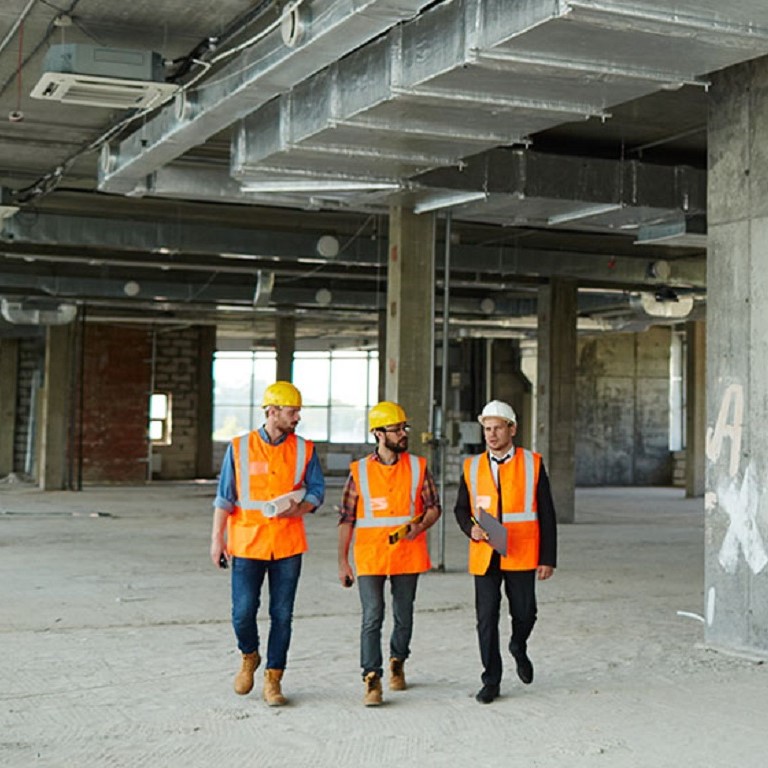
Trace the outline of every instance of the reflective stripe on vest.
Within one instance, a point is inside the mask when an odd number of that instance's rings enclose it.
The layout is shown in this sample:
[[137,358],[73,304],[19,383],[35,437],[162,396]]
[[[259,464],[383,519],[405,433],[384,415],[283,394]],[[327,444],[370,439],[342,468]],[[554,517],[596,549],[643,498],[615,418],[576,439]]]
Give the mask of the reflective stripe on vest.
[[359,462],[359,469],[360,487],[359,492],[363,505],[363,517],[357,519],[356,523],[357,527],[369,528],[399,526],[408,523],[412,518],[415,511],[416,497],[420,472],[418,457],[409,454],[411,473],[410,507],[408,516],[382,516],[377,518],[374,514],[369,485],[366,460]]
[[[520,512],[503,512],[501,523],[514,523],[531,522],[537,520],[537,513],[533,510],[534,488],[534,457],[532,452],[522,448],[523,453],[525,476],[524,501],[524,509]],[[479,465],[485,454],[480,454],[472,457],[470,465],[470,488],[471,500],[475,500],[477,496]],[[489,510],[485,510],[492,514]]]
[[[249,473],[249,463],[250,457],[248,447],[249,434],[245,434],[237,438],[240,457],[240,467],[241,487],[239,493],[238,506],[244,510],[264,512],[262,507],[272,499],[257,500],[250,498],[250,485],[248,481]],[[294,486],[299,485],[302,479],[306,457],[306,444],[303,438],[295,435],[297,445],[294,475]]]

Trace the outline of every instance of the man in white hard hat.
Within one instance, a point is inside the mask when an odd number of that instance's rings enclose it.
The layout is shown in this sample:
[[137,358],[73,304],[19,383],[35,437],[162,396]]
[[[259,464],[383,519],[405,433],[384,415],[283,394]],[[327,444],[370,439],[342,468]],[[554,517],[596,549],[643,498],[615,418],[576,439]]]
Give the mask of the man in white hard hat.
[[[509,604],[509,611],[512,618],[509,649],[515,661],[518,676],[525,685],[533,681],[533,666],[527,654],[527,643],[537,617],[535,581],[551,578],[556,564],[556,519],[549,481],[540,455],[513,445],[517,422],[514,410],[505,402],[494,400],[486,404],[477,420],[482,424],[487,452],[466,459],[454,511],[459,526],[469,539],[469,570],[474,576],[477,629],[483,672],[481,676],[482,687],[475,697],[479,703],[489,704],[499,696],[502,673],[499,628],[502,582]],[[507,555],[502,555],[490,545],[487,532],[479,524],[481,510],[497,518],[506,531]]]

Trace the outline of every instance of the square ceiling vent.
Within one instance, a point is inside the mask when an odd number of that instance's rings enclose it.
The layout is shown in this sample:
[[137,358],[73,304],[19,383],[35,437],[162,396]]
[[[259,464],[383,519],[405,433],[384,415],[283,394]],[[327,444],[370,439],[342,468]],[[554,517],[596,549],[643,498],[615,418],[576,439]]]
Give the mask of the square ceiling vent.
[[33,98],[70,104],[124,109],[151,108],[158,105],[179,89],[177,85],[165,82],[163,78],[164,70],[162,59],[158,53],[149,51],[105,48],[98,46],[79,44],[53,45],[46,55],[43,66],[44,73],[30,94]]

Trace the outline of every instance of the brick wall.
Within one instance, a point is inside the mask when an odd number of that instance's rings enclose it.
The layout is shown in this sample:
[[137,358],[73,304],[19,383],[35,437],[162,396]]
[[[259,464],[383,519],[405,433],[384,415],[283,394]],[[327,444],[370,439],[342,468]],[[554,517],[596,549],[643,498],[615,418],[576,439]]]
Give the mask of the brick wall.
[[155,392],[171,395],[171,443],[167,445],[157,445],[153,446],[154,468],[153,477],[160,479],[191,479],[200,476],[212,476],[212,467],[200,468],[199,453],[211,439],[212,424],[206,419],[201,419],[201,405],[212,398],[212,344],[209,351],[205,337],[208,329],[201,327],[158,331],[156,338]]
[[88,325],[86,329],[82,386],[82,476],[85,483],[142,483],[147,477],[148,444],[147,440],[149,393],[151,369],[151,333],[148,329],[101,325]]

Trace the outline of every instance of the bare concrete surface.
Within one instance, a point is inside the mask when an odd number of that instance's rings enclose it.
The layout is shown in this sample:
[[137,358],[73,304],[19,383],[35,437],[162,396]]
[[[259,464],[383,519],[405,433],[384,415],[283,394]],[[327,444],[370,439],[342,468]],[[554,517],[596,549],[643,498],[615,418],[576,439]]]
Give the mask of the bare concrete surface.
[[44,493],[19,485],[0,486],[0,765],[9,768],[114,767],[307,766],[509,766],[643,768],[652,766],[765,767],[768,742],[768,670],[758,662],[717,653],[702,647],[703,505],[672,489],[601,489],[578,492],[576,525],[560,526],[560,565],[553,580],[539,585],[539,620],[529,649],[537,671],[534,684],[523,687],[508,663],[500,699],[488,706],[476,703],[480,668],[475,636],[471,577],[465,573],[465,544],[449,508],[446,520],[446,572],[428,574],[420,581],[412,655],[406,666],[409,691],[385,694],[385,706],[364,709],[358,663],[359,604],[356,589],[344,590],[337,584],[335,512],[341,488],[331,488],[326,506],[308,521],[310,547],[300,585],[289,666],[283,684],[290,706],[267,709],[258,691],[239,698],[230,687],[239,662],[229,621],[229,573],[216,571],[207,560],[213,485],[188,483],[137,488],[90,488],[81,493]]

